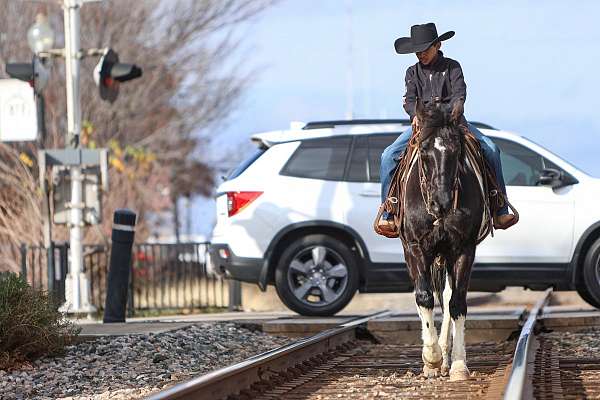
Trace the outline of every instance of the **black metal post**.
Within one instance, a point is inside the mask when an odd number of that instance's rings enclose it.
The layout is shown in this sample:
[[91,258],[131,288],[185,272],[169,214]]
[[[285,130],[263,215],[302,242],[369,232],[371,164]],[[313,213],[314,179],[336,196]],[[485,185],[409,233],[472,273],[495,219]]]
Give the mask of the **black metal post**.
[[[60,273],[60,278],[57,284],[57,295],[60,302],[63,303],[66,301],[65,290],[65,283],[68,267],[68,242],[64,242],[57,245],[59,254],[59,261],[58,266]],[[55,266],[57,265],[55,262]]]
[[20,248],[21,260],[21,277],[25,280],[27,280],[27,247],[25,244],[21,244]]
[[228,280],[229,292],[229,298],[228,311],[242,311],[242,302],[241,295],[242,297],[241,288],[241,282],[236,280]]
[[121,322],[125,322],[125,317],[128,295],[128,290],[130,277],[132,250],[132,246],[134,241],[136,214],[132,211],[128,209],[117,209],[114,214],[112,236],[112,243],[108,278],[107,284],[106,298],[103,323]]
[[171,184],[172,182],[171,191],[171,197],[173,204],[173,213],[175,241],[178,245],[180,242],[180,233],[179,226],[180,222],[178,206],[178,201],[179,195],[178,188],[175,187],[174,182],[176,182],[177,174],[173,166],[171,169]]
[[38,139],[40,142],[40,148],[43,149],[45,148],[45,143],[47,135],[46,129],[45,116],[45,100],[42,93],[37,92],[35,97],[36,97],[37,112],[38,126],[38,135],[39,133]]
[[135,304],[134,293],[135,295],[134,287],[135,281],[134,283],[135,275],[133,272],[134,270],[132,265],[130,269],[131,273],[129,275],[129,279],[128,286],[129,290],[127,298],[127,317],[130,318],[134,316]]
[[54,258],[54,244],[51,240],[46,251],[47,261],[47,267],[48,287],[48,291],[52,296],[57,297],[56,285],[55,284],[56,280],[56,276]]

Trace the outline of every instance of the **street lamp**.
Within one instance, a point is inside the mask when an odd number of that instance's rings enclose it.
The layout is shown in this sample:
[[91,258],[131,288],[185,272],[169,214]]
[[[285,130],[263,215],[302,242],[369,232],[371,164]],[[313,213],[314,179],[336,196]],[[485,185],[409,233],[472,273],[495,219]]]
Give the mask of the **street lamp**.
[[27,39],[30,48],[34,54],[38,54],[41,52],[45,52],[53,48],[55,33],[49,24],[45,15],[41,14],[37,14],[36,21],[29,29],[27,33]]
[[[45,68],[45,59],[38,56],[41,52],[46,52],[53,48],[55,32],[48,23],[47,17],[43,14],[37,14],[35,23],[27,30],[27,38],[28,44],[34,55],[32,63],[32,74],[34,86],[38,118],[38,128],[40,139],[40,149],[44,148],[46,136],[45,111],[45,101],[42,92],[49,79],[49,70]],[[49,292],[55,291],[54,282],[55,276],[54,253],[54,243],[52,240],[52,235],[50,197],[49,191],[44,189],[44,200],[43,204],[44,214],[43,222],[44,228],[44,242],[47,252],[48,278],[48,288]],[[40,180],[42,187],[46,189],[45,179],[40,172]]]

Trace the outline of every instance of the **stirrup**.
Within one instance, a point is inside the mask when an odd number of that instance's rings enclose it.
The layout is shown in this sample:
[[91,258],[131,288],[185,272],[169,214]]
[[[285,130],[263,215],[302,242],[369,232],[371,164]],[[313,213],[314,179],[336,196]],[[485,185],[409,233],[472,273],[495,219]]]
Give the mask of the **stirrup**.
[[493,223],[494,225],[494,229],[498,230],[499,229],[505,230],[511,227],[516,224],[519,220],[519,218],[518,214],[503,214],[506,215],[511,215],[512,217],[511,219],[507,221],[504,225],[497,225],[496,220],[498,216],[495,217]]

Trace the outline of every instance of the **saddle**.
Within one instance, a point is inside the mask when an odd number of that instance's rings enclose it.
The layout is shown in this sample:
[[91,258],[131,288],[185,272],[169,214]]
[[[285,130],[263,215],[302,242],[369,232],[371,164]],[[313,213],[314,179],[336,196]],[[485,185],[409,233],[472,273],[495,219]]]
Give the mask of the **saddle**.
[[[377,234],[391,238],[400,238],[404,241],[403,228],[403,220],[405,205],[404,195],[409,174],[418,162],[418,148],[417,139],[420,132],[415,130],[394,172],[386,200],[380,206],[374,222],[374,229]],[[497,180],[495,174],[484,158],[478,139],[469,131],[468,127],[461,125],[461,129],[465,135],[465,163],[473,169],[477,177],[484,206],[477,242],[478,245],[489,234],[493,235],[493,216],[507,203],[509,207],[518,217],[518,213],[498,188]],[[391,223],[386,229],[378,224],[384,211],[394,215]]]

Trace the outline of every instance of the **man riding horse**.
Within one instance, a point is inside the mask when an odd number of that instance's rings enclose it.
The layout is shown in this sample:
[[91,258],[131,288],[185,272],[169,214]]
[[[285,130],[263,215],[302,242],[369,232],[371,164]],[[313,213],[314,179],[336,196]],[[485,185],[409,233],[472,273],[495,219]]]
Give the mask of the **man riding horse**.
[[[445,57],[439,50],[442,41],[451,38],[455,33],[451,31],[439,36],[433,23],[412,26],[410,38],[398,38],[395,43],[396,52],[400,54],[415,52],[420,61],[407,70],[404,107],[412,119],[412,128],[403,133],[382,154],[381,174],[382,184],[382,205],[379,212],[386,211],[376,223],[375,231],[388,236],[383,228],[389,220],[390,237],[401,237],[408,272],[414,286],[417,309],[422,323],[422,348],[423,370],[426,377],[449,375],[451,380],[464,380],[470,377],[466,359],[464,330],[467,311],[466,296],[477,244],[491,231],[492,218],[495,229],[505,229],[518,222],[518,213],[509,214],[499,152],[494,143],[466,121],[463,115],[466,89],[460,64],[456,61]],[[433,320],[435,296],[442,307],[443,318],[439,336]],[[400,168],[396,168],[396,162],[411,141]],[[493,171],[491,181],[482,154]]]
[[[450,31],[438,36],[435,24],[428,23],[421,25],[415,25],[411,27],[411,36],[397,39],[394,44],[397,54],[404,54],[415,53],[419,61],[407,69],[405,78],[406,90],[404,97],[404,109],[409,115],[412,123],[410,128],[404,132],[389,146],[383,152],[381,158],[381,199],[383,204],[387,197],[392,177],[398,162],[406,147],[414,130],[418,129],[419,120],[416,116],[416,106],[418,98],[425,105],[435,102],[447,104],[458,114],[453,117],[460,117],[461,124],[469,130],[479,141],[483,155],[496,176],[498,188],[506,200],[506,190],[503,177],[499,150],[492,140],[485,136],[474,126],[468,123],[462,114],[464,110],[464,102],[466,98],[466,86],[460,64],[455,60],[445,57],[440,50],[441,42],[454,36],[455,32]],[[499,208],[493,220],[495,229],[506,229],[518,222],[518,216],[509,213],[506,201],[503,206]],[[390,231],[395,229],[392,216],[386,211],[378,222],[379,228],[383,231]]]

